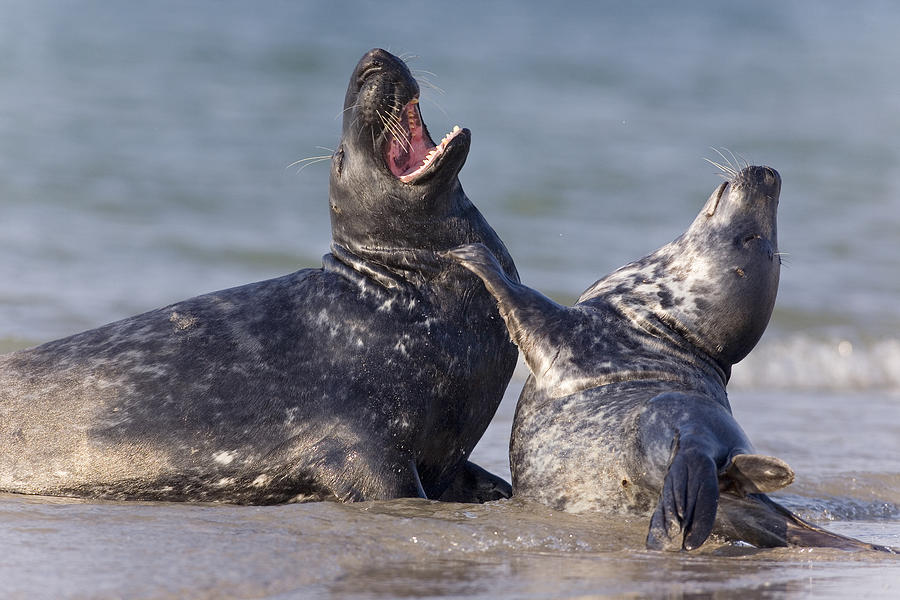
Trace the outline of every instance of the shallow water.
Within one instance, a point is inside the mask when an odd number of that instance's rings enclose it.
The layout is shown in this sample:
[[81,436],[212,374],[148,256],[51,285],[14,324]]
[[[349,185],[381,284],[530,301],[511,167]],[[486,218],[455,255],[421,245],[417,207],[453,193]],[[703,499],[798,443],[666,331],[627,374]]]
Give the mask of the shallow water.
[[[806,517],[867,541],[900,546],[900,147],[899,10],[892,2],[868,3],[865,11],[842,3],[601,3],[563,10],[549,3],[360,4],[211,2],[126,4],[0,1],[0,345],[5,350],[38,343],[208,291],[318,265],[328,245],[327,163],[287,167],[297,159],[326,154],[337,144],[346,79],[360,55],[374,45],[408,55],[423,84],[423,115],[435,137],[457,124],[473,129],[473,149],[460,177],[465,189],[506,242],[526,283],[569,302],[598,277],[672,239],[686,227],[720,179],[703,157],[722,160],[712,146],[779,169],[784,182],[779,213],[779,249],[787,253],[775,316],[759,347],[734,370],[731,396],[735,414],[759,449],[788,460],[798,478],[779,498]],[[472,508],[412,501],[342,506],[330,504],[260,507],[92,503],[6,496],[0,498],[1,597],[290,597],[301,595],[364,597],[565,597],[604,596],[895,597],[900,595],[900,562],[883,555],[712,547],[690,556],[641,551],[645,524],[606,518],[574,517],[512,502]],[[486,467],[509,474],[505,451],[521,370],[474,457]]]
[[[311,597],[392,598],[508,598],[651,597],[843,598],[848,597],[894,598],[900,591],[900,556],[817,549],[757,549],[711,542],[690,555],[644,551],[647,520],[599,515],[571,515],[512,500],[473,506],[411,499],[346,505],[320,503],[267,507],[149,503],[92,503],[63,499],[0,495],[0,547],[16,550],[0,554],[0,587],[4,597],[51,598],[108,597],[198,598]],[[798,471],[798,482],[778,498],[807,518],[835,531],[875,543],[900,547],[900,458],[896,450],[878,453],[879,444],[860,429],[842,432],[841,420],[818,419],[816,428],[809,427],[801,413],[838,414],[853,397],[796,394],[773,402],[770,395],[733,394],[738,416],[762,450],[787,458]],[[506,445],[514,402],[506,401],[475,457],[498,471],[504,466],[493,448]],[[826,444],[828,437],[841,433],[848,466],[841,471],[830,466],[838,450]],[[778,424],[779,435],[770,434],[774,404],[791,407],[791,413]],[[876,413],[897,399],[870,400]]]

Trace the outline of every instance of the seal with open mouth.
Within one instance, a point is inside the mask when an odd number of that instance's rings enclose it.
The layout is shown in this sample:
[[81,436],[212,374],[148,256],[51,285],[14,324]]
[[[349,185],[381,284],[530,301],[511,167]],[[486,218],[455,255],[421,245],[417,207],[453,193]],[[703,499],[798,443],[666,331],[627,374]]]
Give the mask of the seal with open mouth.
[[478,245],[465,246],[449,253],[481,277],[497,300],[512,337],[524,354],[531,373],[520,396],[513,427],[510,452],[514,496],[532,499],[562,510],[636,513],[651,517],[646,546],[655,549],[694,549],[713,532],[758,546],[793,545],[883,549],[819,529],[801,520],[764,494],[792,483],[793,471],[778,458],[758,455],[731,413],[726,388],[732,365],[746,356],[764,333],[774,305],[780,272],[776,235],[776,210],[781,186],[779,174],[767,167],[747,167],[717,188],[685,234],[657,251],[610,274],[590,287],[573,307],[560,306],[539,293],[507,278],[488,248]]
[[332,159],[330,189],[333,244],[320,269],[305,269],[287,276],[211,293],[0,358],[0,491],[99,498],[277,503],[291,501],[334,499],[342,501],[412,496],[477,501],[509,496],[508,484],[467,461],[499,403],[518,356],[492,299],[476,276],[436,253],[466,243],[481,242],[499,257],[508,278],[518,278],[505,246],[464,194],[457,177],[469,151],[470,131],[456,128],[435,145],[420,117],[417,84],[404,62],[382,50],[372,50],[363,57],[352,74],[346,97],[341,144]]

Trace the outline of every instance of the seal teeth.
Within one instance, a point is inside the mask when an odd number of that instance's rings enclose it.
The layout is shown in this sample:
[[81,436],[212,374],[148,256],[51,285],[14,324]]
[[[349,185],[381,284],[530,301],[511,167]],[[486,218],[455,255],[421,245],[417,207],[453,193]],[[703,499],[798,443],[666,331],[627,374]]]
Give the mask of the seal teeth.
[[445,135],[437,145],[427,152],[422,160],[421,165],[411,172],[399,176],[400,180],[407,183],[412,181],[422,174],[426,170],[427,170],[440,154],[442,154],[446,146],[461,129],[458,125],[455,125],[451,131]]
[[460,127],[458,125],[454,125],[452,131],[447,133],[442,139],[440,143],[441,146],[444,146],[454,135],[460,131]]

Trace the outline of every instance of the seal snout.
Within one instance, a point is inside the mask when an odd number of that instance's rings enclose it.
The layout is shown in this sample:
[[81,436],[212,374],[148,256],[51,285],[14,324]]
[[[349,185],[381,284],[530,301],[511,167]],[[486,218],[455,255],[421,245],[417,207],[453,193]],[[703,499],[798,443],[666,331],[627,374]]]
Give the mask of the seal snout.
[[739,172],[732,183],[736,187],[751,186],[765,190],[770,194],[776,195],[780,192],[781,182],[781,178],[778,172],[770,167],[766,166],[749,166]]
[[357,84],[360,88],[368,79],[387,70],[409,71],[403,61],[383,49],[375,48],[366,53],[360,60],[356,68],[356,76]]

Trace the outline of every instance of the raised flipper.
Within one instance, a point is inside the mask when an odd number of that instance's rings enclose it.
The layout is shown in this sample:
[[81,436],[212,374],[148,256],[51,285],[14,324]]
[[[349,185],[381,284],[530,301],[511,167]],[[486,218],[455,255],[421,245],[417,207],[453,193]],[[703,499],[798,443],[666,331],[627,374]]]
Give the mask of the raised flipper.
[[492,294],[497,301],[499,310],[506,323],[513,341],[524,351],[523,345],[528,345],[527,321],[535,314],[542,320],[544,311],[552,312],[566,309],[536,291],[508,278],[498,261],[485,245],[479,243],[460,246],[445,253],[447,257],[455,260],[481,278],[488,292]]
[[442,494],[439,499],[448,502],[481,503],[508,498],[512,497],[512,489],[509,483],[468,460],[458,471],[456,477],[449,487]]
[[699,547],[707,538],[715,525],[719,495],[719,482],[716,464],[709,454],[696,448],[678,448],[677,444],[665,478],[658,505],[652,516],[646,543],[647,549],[664,550],[689,550]]
[[[559,349],[551,340],[554,328],[547,325],[559,325],[570,312],[568,308],[558,304],[535,290],[512,280],[507,276],[494,256],[482,243],[464,245],[448,251],[443,255],[458,262],[482,279],[486,288],[497,301],[499,311],[506,324],[512,340],[523,353],[530,369],[536,376],[545,373],[558,355]],[[568,331],[568,327],[560,327],[560,331]]]

